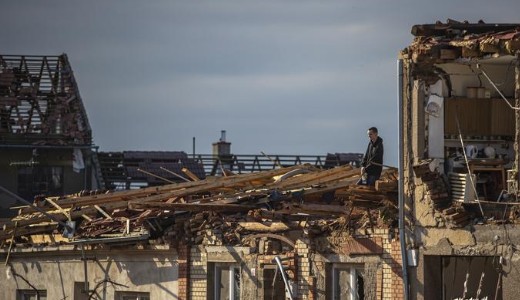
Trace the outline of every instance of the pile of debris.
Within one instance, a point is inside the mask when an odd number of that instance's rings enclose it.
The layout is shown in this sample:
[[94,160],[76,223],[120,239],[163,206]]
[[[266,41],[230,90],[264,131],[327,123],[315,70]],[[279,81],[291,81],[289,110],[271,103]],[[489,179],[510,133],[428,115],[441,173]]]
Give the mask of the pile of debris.
[[[309,165],[299,165],[290,167],[248,174],[224,174],[220,177],[209,177],[203,180],[191,177],[192,181],[133,190],[102,193],[83,193],[61,197],[39,197],[33,206],[17,207],[19,215],[1,224],[0,243],[4,246],[95,241],[100,243],[115,238],[137,236],[151,243],[173,243],[235,245],[246,243],[248,236],[258,234],[282,234],[296,230],[310,235],[339,230],[352,230],[364,227],[394,227],[397,214],[397,170],[386,168],[375,187],[356,185],[360,178],[360,169],[347,165],[325,170]],[[36,204],[42,212],[35,211]]]
[[471,219],[470,215],[459,202],[455,202],[450,195],[450,185],[444,175],[440,174],[435,166],[435,160],[429,159],[431,160],[425,160],[413,166],[413,169],[416,177],[424,186],[426,195],[430,202],[430,206],[440,214],[440,222],[438,222],[440,227],[446,225],[450,227],[465,227],[470,223]]

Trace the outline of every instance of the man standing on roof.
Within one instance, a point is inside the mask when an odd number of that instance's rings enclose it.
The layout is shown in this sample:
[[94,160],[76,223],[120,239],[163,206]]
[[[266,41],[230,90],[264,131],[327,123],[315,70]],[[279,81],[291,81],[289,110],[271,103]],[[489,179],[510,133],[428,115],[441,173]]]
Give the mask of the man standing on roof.
[[378,130],[375,126],[368,129],[367,133],[370,140],[363,158],[361,164],[361,172],[362,180],[357,184],[375,185],[375,181],[379,179],[382,171],[384,150],[383,143],[383,139],[378,136]]

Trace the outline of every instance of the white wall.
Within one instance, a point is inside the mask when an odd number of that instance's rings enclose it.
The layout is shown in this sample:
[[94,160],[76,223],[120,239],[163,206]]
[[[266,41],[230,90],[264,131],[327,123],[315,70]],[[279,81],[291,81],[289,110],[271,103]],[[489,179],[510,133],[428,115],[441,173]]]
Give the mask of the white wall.
[[[97,284],[107,279],[118,284],[112,284],[100,285],[97,290],[98,294],[110,299],[114,299],[114,291],[150,292],[150,299],[178,299],[178,289],[177,283],[178,275],[177,256],[171,251],[146,250],[142,251],[135,250],[130,252],[123,250],[112,250],[114,251],[86,252],[88,257],[97,257],[95,261],[89,260],[87,267],[88,278],[90,289],[94,289]],[[47,290],[47,299],[74,299],[74,282],[84,282],[84,265],[81,259],[81,251],[77,251],[64,253],[63,252],[11,254],[9,264],[16,273],[22,276],[38,289]],[[2,287],[0,291],[0,299],[16,299],[16,289],[31,289],[29,285],[20,278],[12,275],[8,278],[6,267],[3,262],[0,267],[0,280]]]

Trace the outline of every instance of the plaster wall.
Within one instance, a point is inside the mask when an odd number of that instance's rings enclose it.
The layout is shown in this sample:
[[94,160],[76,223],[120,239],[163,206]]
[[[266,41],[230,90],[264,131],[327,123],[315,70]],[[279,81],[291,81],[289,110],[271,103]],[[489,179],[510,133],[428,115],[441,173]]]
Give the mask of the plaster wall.
[[[151,299],[177,299],[177,286],[178,266],[175,253],[168,251],[136,251],[132,252],[115,250],[107,253],[86,252],[86,257],[94,259],[87,261],[87,275],[90,291],[95,290],[99,299],[114,299],[115,291],[148,292]],[[0,299],[15,299],[17,289],[32,289],[20,276],[24,278],[38,289],[47,291],[47,299],[73,299],[75,282],[84,282],[85,278],[84,266],[80,251],[66,254],[62,252],[11,254],[8,265],[0,264],[0,282],[2,282],[2,289],[0,289]],[[13,270],[18,276],[13,275]]]

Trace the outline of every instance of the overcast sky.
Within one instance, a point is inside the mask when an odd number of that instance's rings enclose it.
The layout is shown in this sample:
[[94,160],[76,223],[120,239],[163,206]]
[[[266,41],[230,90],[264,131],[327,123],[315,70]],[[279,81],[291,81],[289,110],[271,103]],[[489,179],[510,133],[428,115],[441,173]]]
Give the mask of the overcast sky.
[[49,55],[67,54],[75,75],[94,135],[94,142],[103,151],[136,150],[171,150],[192,152],[192,138],[196,137],[196,153],[211,153],[211,144],[219,139],[221,130],[226,130],[234,154],[306,154],[321,155],[338,152],[364,152],[367,143],[366,128],[376,125],[385,141],[386,163],[397,165],[397,72],[396,61],[399,51],[409,45],[413,38],[409,31],[414,24],[428,24],[449,19],[476,22],[481,19],[488,23],[519,23],[520,0],[498,1],[466,0],[419,1],[415,0],[341,1],[129,1],[40,1],[0,0],[0,54]]

